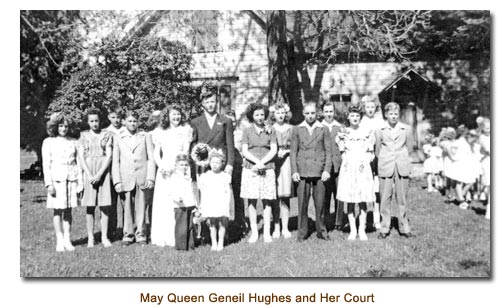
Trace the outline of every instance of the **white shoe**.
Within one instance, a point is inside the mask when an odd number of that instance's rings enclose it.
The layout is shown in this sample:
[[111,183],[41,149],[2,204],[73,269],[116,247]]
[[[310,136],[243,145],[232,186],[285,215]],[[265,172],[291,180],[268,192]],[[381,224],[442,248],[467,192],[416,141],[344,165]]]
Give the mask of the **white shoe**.
[[110,239],[104,238],[103,237],[102,242],[103,246],[106,248],[111,247],[112,245],[112,243],[108,240]]
[[63,240],[64,244],[63,242],[64,246],[64,249],[68,251],[74,251],[75,249],[75,248],[72,244],[70,240],[69,234],[65,234],[64,237],[64,242]]
[[255,233],[253,231],[248,241],[248,243],[253,243],[257,242],[258,238],[258,233]]
[[348,235],[348,240],[355,240],[357,235],[357,233],[355,232],[351,232],[349,236]]
[[267,243],[271,243],[272,241],[272,237],[269,235],[264,235],[264,242]]
[[90,247],[88,248],[94,247],[95,244],[94,239],[93,237],[89,237],[88,240],[87,247]]
[[212,244],[211,249],[211,251],[217,251],[218,247],[216,244]]
[[291,234],[288,230],[284,231],[286,230],[282,231],[282,234],[285,239],[291,238]]
[[364,241],[368,240],[366,233],[363,231],[364,232],[359,232],[359,236],[360,240]]
[[62,252],[66,249],[64,249],[63,236],[61,235],[57,235],[56,240],[56,251],[58,252]]
[[220,242],[217,246],[217,251],[222,251],[224,249],[224,245],[223,242]]
[[469,206],[467,202],[462,202],[459,206],[460,209],[465,210],[469,208]]
[[279,239],[281,235],[280,231],[278,230],[277,230],[273,232],[272,238],[277,239]]
[[377,230],[381,229],[381,224],[382,223],[378,222],[376,224],[375,222],[375,227]]

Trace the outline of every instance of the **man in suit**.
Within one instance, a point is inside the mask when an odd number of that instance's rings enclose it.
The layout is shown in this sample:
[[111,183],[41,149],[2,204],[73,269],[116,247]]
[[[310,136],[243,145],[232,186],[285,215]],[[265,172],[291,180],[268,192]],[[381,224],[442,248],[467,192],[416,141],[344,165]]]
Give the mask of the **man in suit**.
[[139,118],[136,112],[132,111],[127,111],[125,118],[125,129],[121,131],[115,137],[115,142],[113,150],[112,177],[115,189],[120,196],[124,210],[123,241],[125,245],[129,245],[135,241],[142,244],[147,243],[147,238],[145,226],[145,216],[147,193],[150,193],[154,186],[155,174],[155,165],[153,155],[153,147],[151,136],[144,132],[139,132],[137,128]]
[[293,127],[292,133],[290,154],[292,173],[292,178],[295,182],[299,182],[297,194],[298,198],[298,228],[297,241],[302,241],[307,237],[308,231],[308,205],[310,197],[310,192],[312,187],[316,218],[316,234],[319,239],[329,240],[324,222],[324,203],[325,189],[324,182],[330,178],[330,173],[332,165],[332,145],[331,138],[328,128],[319,123],[317,120],[315,103],[307,103],[304,108],[303,113],[305,120],[297,126]]
[[334,117],[335,111],[333,102],[327,102],[322,106],[324,120],[323,118],[322,124],[329,129],[332,142],[332,166],[330,174],[332,176],[324,183],[325,187],[324,211],[325,219],[329,216],[332,197],[333,196],[335,211],[334,227],[340,229],[343,225],[344,216],[343,203],[336,201],[336,191],[338,183],[338,176],[341,163],[341,154],[338,146],[335,140],[336,136],[343,126]]
[[381,196],[380,211],[382,219],[379,239],[384,239],[390,234],[391,214],[391,202],[394,185],[398,211],[399,229],[401,236],[408,238],[415,237],[410,231],[408,218],[406,212],[410,170],[411,166],[409,153],[411,152],[413,144],[411,128],[407,125],[399,122],[400,108],[398,104],[394,102],[390,102],[384,107],[386,120],[384,125],[375,131],[376,142],[375,147],[375,153],[378,159],[378,172],[380,179],[380,190]]

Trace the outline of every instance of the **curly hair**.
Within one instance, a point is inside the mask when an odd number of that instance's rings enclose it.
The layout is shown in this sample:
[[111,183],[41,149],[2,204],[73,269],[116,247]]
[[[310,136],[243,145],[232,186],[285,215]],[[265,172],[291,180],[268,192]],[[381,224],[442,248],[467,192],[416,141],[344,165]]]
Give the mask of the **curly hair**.
[[155,129],[158,125],[162,123],[164,114],[163,113],[165,112],[158,110],[154,110],[150,115],[146,123],[146,126],[149,131],[151,131]]
[[70,116],[66,114],[57,114],[56,116],[52,115],[50,120],[47,123],[47,132],[50,137],[55,137],[59,135],[58,128],[59,130],[59,125],[65,122],[68,124],[68,131],[67,135],[69,136],[73,136],[74,132],[74,123]]
[[90,115],[97,115],[100,121],[101,119],[101,113],[99,109],[94,107],[90,107],[92,108],[87,109],[86,113],[86,117],[88,121]]
[[161,126],[164,130],[170,127],[170,113],[174,110],[178,111],[181,115],[181,120],[180,125],[184,124],[185,120],[185,116],[181,106],[177,104],[172,104],[167,107],[162,113],[161,122]]
[[361,105],[364,110],[364,108],[366,103],[370,103],[370,102],[375,104],[376,110],[380,108],[381,104],[379,99],[377,95],[366,95],[362,97],[361,101]]
[[363,115],[363,111],[362,107],[361,107],[357,105],[352,105],[350,106],[349,106],[347,111],[346,114],[347,115],[351,113],[356,113],[360,115],[361,118]]
[[118,106],[113,106],[108,109],[108,115],[113,113],[117,114],[118,117],[122,119],[124,118],[124,111],[122,107]]
[[215,149],[211,149],[208,155],[208,159],[209,161],[213,158],[217,158],[221,159],[222,164],[224,164],[226,159],[224,153],[220,150],[213,148]]
[[139,115],[137,111],[133,110],[127,110],[124,112],[124,116],[123,119],[125,119],[129,117],[133,117],[137,119],[138,121],[139,119]]
[[189,156],[186,154],[178,154],[175,159],[175,163],[177,163],[181,161],[185,161],[189,162]]
[[246,116],[250,123],[253,123],[254,121],[253,117],[256,110],[263,110],[264,112],[265,118],[266,120],[269,116],[269,109],[266,105],[256,102],[255,103],[251,103],[247,108],[245,114],[246,112]]

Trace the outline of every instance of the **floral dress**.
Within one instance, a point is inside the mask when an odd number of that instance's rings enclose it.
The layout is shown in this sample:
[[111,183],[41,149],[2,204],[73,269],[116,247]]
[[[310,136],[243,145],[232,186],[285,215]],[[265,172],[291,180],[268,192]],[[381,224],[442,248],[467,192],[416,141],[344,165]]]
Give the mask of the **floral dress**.
[[349,203],[371,202],[375,202],[375,194],[372,171],[370,165],[370,163],[373,158],[373,148],[375,141],[373,133],[370,130],[361,128],[356,129],[348,128],[346,132],[337,134],[336,141],[342,154],[342,163],[339,172],[337,196],[338,200]]
[[[291,155],[287,154],[282,158],[276,157],[275,162],[277,182],[277,197],[292,197],[292,178],[290,156]],[[288,124],[281,126],[277,124],[274,124],[274,128],[276,132],[276,135],[278,147],[279,150],[290,150],[292,126]]]

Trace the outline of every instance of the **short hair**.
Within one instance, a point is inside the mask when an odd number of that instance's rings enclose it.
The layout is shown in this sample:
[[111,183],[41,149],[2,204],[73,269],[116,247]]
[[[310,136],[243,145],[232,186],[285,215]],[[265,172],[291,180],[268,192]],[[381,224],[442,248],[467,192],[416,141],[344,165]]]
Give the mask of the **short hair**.
[[181,106],[178,104],[170,104],[165,110],[165,112],[163,112],[162,117],[161,124],[162,128],[166,129],[170,127],[170,121],[169,117],[171,112],[174,110],[180,112],[181,116],[181,120],[180,125],[182,125],[183,124],[185,120],[185,116]]
[[332,106],[334,109],[335,111],[335,106],[333,102],[332,101],[328,101],[326,102],[322,105],[322,109],[323,111],[325,107],[328,106]]
[[211,161],[212,158],[217,158],[221,159],[221,160],[224,165],[225,161],[225,156],[223,152],[219,149],[215,149],[215,147],[213,150],[212,148],[208,154],[208,161]]
[[269,115],[269,108],[265,105],[257,102],[249,104],[246,110],[246,116],[250,123],[254,123],[253,116],[256,110],[262,110],[264,111],[265,119],[267,119]]
[[125,119],[129,117],[133,117],[137,119],[139,119],[139,115],[137,111],[135,110],[127,110],[124,112],[124,116],[123,118]]
[[163,115],[164,112],[159,110],[156,110],[152,112],[147,121],[146,125],[149,131],[150,130],[154,130],[158,125],[162,123]]
[[309,102],[304,103],[304,110],[307,106],[311,106],[311,105],[315,107],[316,111],[318,108],[318,107],[317,103],[312,101],[307,101]]
[[217,88],[207,83],[203,83],[201,87],[200,100],[203,101],[203,100],[213,96],[216,96],[217,98]]
[[118,115],[119,117],[123,119],[124,117],[124,111],[122,107],[118,106],[113,106],[108,109],[108,115],[114,113]]
[[398,103],[394,102],[390,102],[386,104],[384,108],[384,112],[387,112],[397,110],[399,113],[400,111],[400,107]]
[[101,114],[100,110],[94,107],[89,108],[86,112],[87,121],[89,117],[91,115],[97,115],[100,120],[101,118]]
[[375,104],[376,109],[380,108],[380,101],[377,95],[366,95],[362,97],[361,102],[362,107],[364,108],[366,103],[370,103],[371,102]]
[[463,136],[465,137],[468,132],[468,130],[465,125],[461,124],[463,125],[459,125],[456,130],[456,138],[459,138]]
[[59,135],[58,129],[60,124],[66,122],[68,125],[68,136],[72,136],[74,127],[74,124],[70,116],[66,114],[58,113],[60,114],[54,115],[56,116],[52,115],[50,120],[47,123],[47,132],[50,137],[55,137]]
[[362,118],[363,114],[363,108],[357,105],[350,105],[347,110],[346,115],[350,114],[351,113],[356,113],[360,115]]

